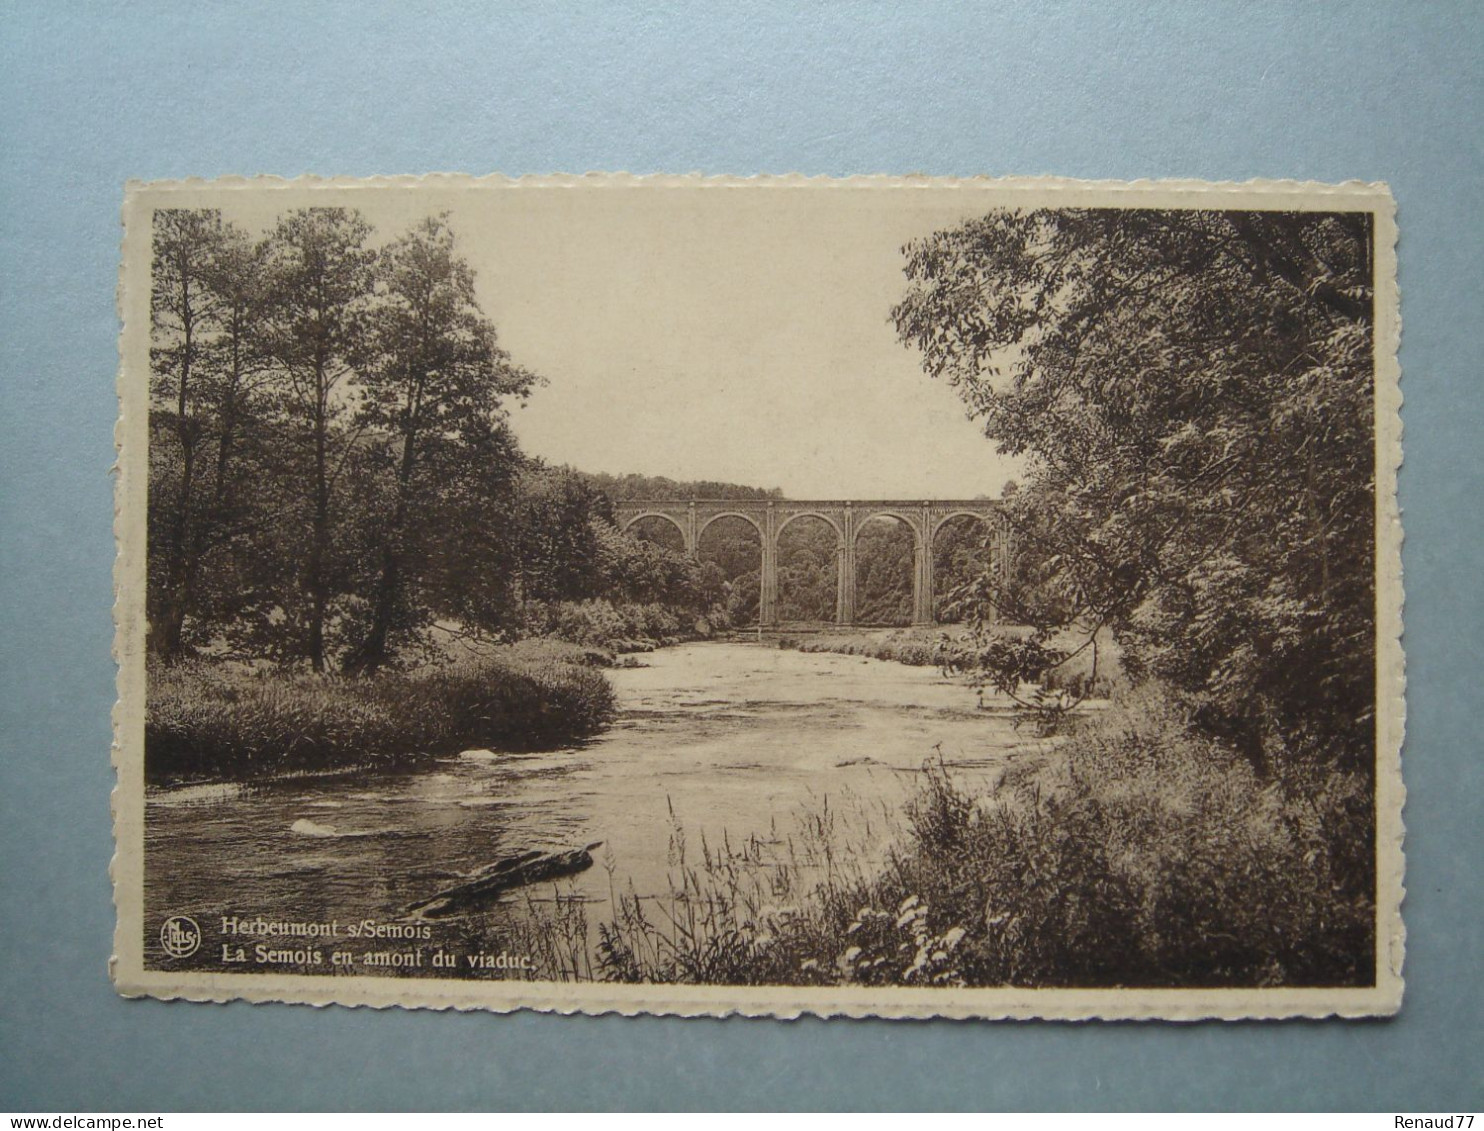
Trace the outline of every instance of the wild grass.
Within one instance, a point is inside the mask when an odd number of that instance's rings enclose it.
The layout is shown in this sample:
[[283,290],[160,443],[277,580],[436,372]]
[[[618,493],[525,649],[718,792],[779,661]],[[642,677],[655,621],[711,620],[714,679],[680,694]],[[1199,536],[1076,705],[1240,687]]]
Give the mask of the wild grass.
[[253,672],[202,663],[149,669],[146,720],[146,777],[153,782],[211,778],[240,778],[286,772],[396,763],[472,747],[535,748],[557,745],[595,732],[611,717],[615,706],[612,688],[599,670],[547,645],[504,650],[499,654],[364,678]]
[[1176,708],[1148,692],[1085,721],[1052,751],[1007,773],[986,795],[972,795],[939,764],[928,763],[910,804],[874,830],[890,847],[857,845],[827,805],[794,835],[686,852],[684,830],[673,831],[670,892],[659,900],[617,891],[591,939],[587,916],[559,919],[544,905],[525,921],[528,942],[569,979],[732,984],[844,984],[1018,986],[1251,987],[1367,984],[1374,971],[1374,880],[1369,783],[1342,772],[1292,766],[1280,777],[1261,778],[1248,762],[1194,731]]
[[746,985],[825,984],[832,980],[817,958],[831,953],[835,935],[829,924],[846,919],[872,881],[876,847],[883,813],[868,814],[863,803],[846,801],[852,819],[839,820],[839,806],[825,799],[782,839],[775,830],[737,843],[693,844],[678,821],[672,824],[669,849],[669,891],[645,895],[617,883],[615,861],[608,861],[609,885],[608,915],[592,916],[587,905],[554,887],[538,899],[528,898],[513,921],[500,928],[499,945],[536,956],[544,976],[555,980]]

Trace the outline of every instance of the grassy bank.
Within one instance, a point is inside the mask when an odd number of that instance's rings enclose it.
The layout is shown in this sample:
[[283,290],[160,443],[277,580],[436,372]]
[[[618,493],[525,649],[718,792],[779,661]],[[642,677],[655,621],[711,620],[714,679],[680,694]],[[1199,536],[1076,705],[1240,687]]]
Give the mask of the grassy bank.
[[[808,653],[831,653],[862,656],[914,666],[936,666],[948,671],[961,671],[963,654],[974,646],[969,633],[958,626],[948,625],[930,628],[827,630],[814,635],[781,635],[778,646]],[[1099,638],[1100,659],[1095,670],[1091,649],[1083,649],[1084,639],[1071,631],[1052,638],[1046,646],[1074,654],[1067,662],[1046,672],[1041,685],[1048,691],[1063,691],[1074,698],[1088,697],[1106,699],[1128,686],[1118,671],[1118,648],[1107,633]],[[1011,639],[1028,635],[1031,630],[1015,626],[1002,626],[991,636]]]
[[779,638],[779,647],[809,653],[832,653],[862,656],[901,663],[911,666],[933,666],[939,663],[939,631],[904,629],[863,630],[824,631],[814,635],[790,635],[786,633]]
[[970,796],[939,767],[926,766],[920,789],[890,833],[885,866],[866,868],[839,814],[817,813],[780,849],[753,841],[736,848],[703,845],[686,860],[683,839],[668,901],[619,896],[616,914],[597,926],[597,954],[584,958],[587,924],[580,908],[532,907],[519,941],[557,976],[645,982],[1173,987],[1366,984],[1374,968],[1372,849],[1368,782],[1341,773],[1305,770],[1267,781],[1223,747],[1193,732],[1181,716],[1156,696],[1146,694],[1088,720],[1051,753],[1019,766],[985,796]]
[[584,649],[547,642],[529,642],[488,655],[403,673],[387,672],[365,679],[239,671],[205,663],[149,669],[146,721],[146,776],[151,782],[238,777],[403,761],[472,747],[525,748],[557,745],[595,732],[613,715],[613,690]]

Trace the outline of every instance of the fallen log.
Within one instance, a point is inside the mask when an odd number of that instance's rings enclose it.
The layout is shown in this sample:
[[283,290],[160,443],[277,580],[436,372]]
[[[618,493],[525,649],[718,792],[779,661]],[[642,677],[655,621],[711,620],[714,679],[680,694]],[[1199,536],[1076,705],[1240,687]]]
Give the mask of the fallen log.
[[479,911],[498,901],[502,895],[516,888],[578,874],[593,866],[592,852],[603,843],[595,842],[582,848],[559,852],[530,851],[495,862],[470,874],[465,880],[409,907],[403,917],[409,920],[433,920],[451,918]]

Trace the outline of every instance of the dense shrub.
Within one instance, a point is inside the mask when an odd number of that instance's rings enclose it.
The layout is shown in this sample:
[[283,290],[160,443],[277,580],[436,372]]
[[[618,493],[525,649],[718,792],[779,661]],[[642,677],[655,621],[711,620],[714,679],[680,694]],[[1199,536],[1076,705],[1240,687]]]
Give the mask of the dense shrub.
[[886,901],[918,896],[935,930],[964,929],[957,967],[974,984],[1069,985],[1183,985],[1356,984],[1369,981],[1374,967],[1372,845],[1366,836],[1369,783],[1337,770],[1297,770],[1287,779],[1263,780],[1246,760],[1196,731],[1160,697],[1150,692],[1086,725],[1043,763],[1007,777],[984,807],[963,796],[940,770],[932,770],[912,810],[913,845]]
[[526,607],[523,630],[526,635],[552,637],[562,641],[620,652],[647,651],[656,647],[710,636],[715,618],[707,619],[690,615],[673,607],[656,603],[617,603],[604,599],[545,603],[532,603]]
[[535,748],[557,745],[595,732],[613,715],[613,692],[603,674],[590,665],[520,649],[503,655],[422,668],[411,674],[385,672],[369,679],[238,671],[204,664],[150,665],[146,717],[146,776],[153,782],[206,777],[234,777],[400,761],[472,747]]

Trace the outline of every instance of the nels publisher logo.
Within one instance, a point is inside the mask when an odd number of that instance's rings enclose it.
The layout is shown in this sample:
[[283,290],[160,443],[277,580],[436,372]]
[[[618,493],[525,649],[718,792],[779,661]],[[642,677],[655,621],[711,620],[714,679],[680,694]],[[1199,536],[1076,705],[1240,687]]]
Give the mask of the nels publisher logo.
[[175,958],[187,958],[198,950],[202,940],[201,928],[191,917],[180,915],[169,917],[163,924],[160,933],[160,944],[168,956]]

